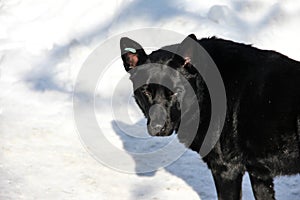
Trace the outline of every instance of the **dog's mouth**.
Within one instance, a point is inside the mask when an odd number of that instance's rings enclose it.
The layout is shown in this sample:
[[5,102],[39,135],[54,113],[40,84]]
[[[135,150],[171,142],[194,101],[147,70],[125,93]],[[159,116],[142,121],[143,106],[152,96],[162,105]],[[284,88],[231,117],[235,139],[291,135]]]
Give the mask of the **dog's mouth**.
[[173,134],[173,133],[177,131],[177,126],[172,123],[173,124],[169,125],[165,124],[163,127],[159,127],[155,129],[152,128],[148,125],[147,127],[149,135],[154,136],[169,136]]
[[160,132],[156,133],[155,136],[168,136],[172,134],[173,133],[173,129],[168,129],[167,131],[166,127],[163,127]]

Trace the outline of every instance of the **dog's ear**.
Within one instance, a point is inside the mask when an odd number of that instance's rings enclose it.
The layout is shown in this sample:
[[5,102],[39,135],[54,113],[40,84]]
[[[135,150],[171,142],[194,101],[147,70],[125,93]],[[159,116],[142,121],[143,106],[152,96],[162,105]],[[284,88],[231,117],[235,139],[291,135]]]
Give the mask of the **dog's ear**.
[[122,37],[120,41],[121,56],[122,58],[124,67],[126,71],[129,71],[130,69],[142,64],[146,63],[148,57],[144,50],[140,44],[126,37]]
[[176,53],[173,58],[172,60],[176,68],[181,68],[181,70],[185,71],[191,74],[197,74],[197,69],[193,66],[200,63],[196,63],[197,61],[199,62],[199,47],[196,45],[199,45],[196,36],[193,34],[191,34],[188,36],[178,45]]
[[186,67],[190,67],[191,63],[192,61],[193,63],[193,58],[196,58],[193,56],[197,55],[196,53],[197,49],[198,41],[195,35],[194,34],[190,34],[182,41],[177,50],[177,55],[183,58],[184,59],[184,63],[183,66]]

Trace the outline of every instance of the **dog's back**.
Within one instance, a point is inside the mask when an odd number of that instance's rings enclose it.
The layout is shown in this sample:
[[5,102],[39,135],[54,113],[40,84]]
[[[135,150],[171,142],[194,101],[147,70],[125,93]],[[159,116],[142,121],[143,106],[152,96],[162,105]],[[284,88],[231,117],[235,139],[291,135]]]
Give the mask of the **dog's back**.
[[228,174],[221,178],[230,180],[235,176],[231,176],[238,171],[221,169],[221,166],[216,163],[224,162],[227,167],[240,168],[241,171],[245,170],[249,172],[252,185],[256,198],[269,199],[274,198],[271,191],[273,187],[273,177],[277,175],[300,173],[300,146],[299,133],[300,125],[299,121],[300,113],[300,63],[274,51],[267,51],[258,49],[248,45],[240,44],[229,41],[213,38],[200,41],[200,43],[208,52],[216,64],[222,76],[226,90],[228,108],[225,125],[220,139],[219,150],[217,145],[215,149],[218,153],[213,153],[205,159],[212,168],[216,180],[219,174]]

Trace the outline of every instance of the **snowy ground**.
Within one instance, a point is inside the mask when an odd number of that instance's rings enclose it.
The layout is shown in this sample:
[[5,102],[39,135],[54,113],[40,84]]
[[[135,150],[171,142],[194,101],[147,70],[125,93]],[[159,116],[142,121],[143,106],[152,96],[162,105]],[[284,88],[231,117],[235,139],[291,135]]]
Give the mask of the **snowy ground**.
[[[0,120],[0,199],[105,199],[110,200],[157,199],[215,199],[216,196],[210,172],[197,154],[188,150],[171,165],[154,172],[144,174],[124,173],[105,166],[96,160],[82,143],[74,122],[72,96],[76,77],[84,62],[93,51],[102,43],[113,36],[138,28],[155,27],[172,30],[184,35],[195,33],[199,38],[215,35],[219,37],[252,44],[257,47],[276,50],[296,60],[300,60],[300,50],[299,41],[300,3],[292,0],[280,1],[265,0],[249,1],[231,1],[227,0],[211,1],[171,0],[158,1],[142,0],[118,0],[112,1],[84,0],[39,1],[35,0],[1,0],[0,5]],[[147,138],[147,143],[141,143],[136,137],[144,127],[142,118],[133,101],[128,99],[133,124],[136,129],[132,125],[113,117],[110,110],[103,109],[109,104],[106,98],[113,89],[109,84],[116,82],[125,74],[120,62],[117,58],[111,66],[114,70],[115,76],[107,80],[103,77],[103,87],[98,91],[96,111],[103,130],[111,143],[122,150],[134,152],[150,151],[175,138]],[[275,182],[277,199],[300,199],[300,176],[278,177]],[[245,176],[243,186],[243,199],[253,199],[248,178]],[[124,87],[123,94],[131,95],[131,87],[128,80],[128,87]],[[140,161],[132,159],[135,169],[139,169]],[[120,125],[127,130],[119,129]]]

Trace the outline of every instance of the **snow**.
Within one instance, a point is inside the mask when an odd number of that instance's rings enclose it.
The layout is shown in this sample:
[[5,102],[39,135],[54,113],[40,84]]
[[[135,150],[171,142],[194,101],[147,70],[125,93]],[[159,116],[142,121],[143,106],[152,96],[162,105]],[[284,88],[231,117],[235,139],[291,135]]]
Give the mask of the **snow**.
[[[145,121],[132,98],[132,89],[118,54],[107,67],[98,63],[99,70],[106,71],[98,82],[95,94],[95,111],[98,123],[105,137],[110,144],[120,150],[132,166],[122,166],[118,169],[114,166],[109,166],[92,154],[89,145],[82,140],[82,134],[78,132],[78,123],[74,120],[73,93],[78,74],[86,62],[101,44],[125,32],[148,27],[153,27],[174,31],[183,36],[194,32],[200,38],[215,35],[219,37],[252,44],[259,48],[276,50],[296,60],[300,60],[300,47],[297,43],[300,32],[299,24],[300,18],[300,3],[292,0],[280,1],[271,0],[243,1],[217,0],[212,1],[170,0],[161,1],[139,0],[121,0],[109,1],[87,0],[36,1],[2,0],[0,4],[0,120],[0,199],[117,199],[200,199],[215,199],[216,195],[211,175],[206,166],[197,154],[186,149],[181,156],[169,165],[168,160],[175,156],[171,153],[165,153],[166,164],[156,171],[139,174],[133,172],[141,172],[145,166],[151,167],[152,160],[147,161],[138,159],[132,153],[152,152],[172,142],[175,149],[183,149],[174,136],[163,138],[151,138],[146,134]],[[281,199],[300,199],[300,175],[278,177],[275,181],[276,198]],[[243,199],[253,199],[248,175],[243,180]],[[114,103],[114,107],[111,111],[111,98],[116,95],[120,98]],[[140,38],[132,38],[144,44],[147,38],[147,34]],[[149,51],[158,47],[153,42],[153,46],[146,46]],[[116,157],[116,161],[123,161],[123,157]],[[174,42],[180,42],[177,37],[173,37]],[[96,55],[103,58],[107,55]],[[105,149],[111,157],[109,149]],[[127,169],[128,174],[121,169]],[[84,109],[81,116],[85,116]]]

